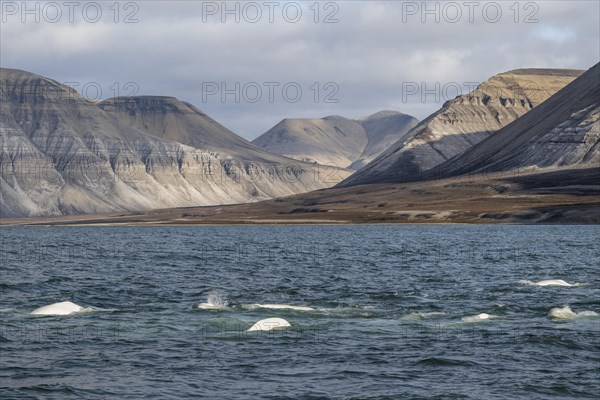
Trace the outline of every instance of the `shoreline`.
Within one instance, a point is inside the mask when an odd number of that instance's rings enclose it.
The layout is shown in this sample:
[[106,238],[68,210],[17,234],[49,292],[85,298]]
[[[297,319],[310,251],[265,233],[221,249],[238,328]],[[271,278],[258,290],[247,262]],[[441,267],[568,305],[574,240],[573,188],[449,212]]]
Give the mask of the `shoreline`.
[[390,224],[502,224],[595,225],[600,223],[600,167],[576,170],[558,171],[545,171],[535,174],[525,174],[517,178],[477,179],[467,176],[441,180],[391,184],[378,184],[326,189],[280,198],[250,203],[222,205],[181,207],[131,212],[124,211],[79,215],[0,219],[0,226],[188,226],[200,225],[211,226],[236,225],[272,226],[293,225],[339,225]]

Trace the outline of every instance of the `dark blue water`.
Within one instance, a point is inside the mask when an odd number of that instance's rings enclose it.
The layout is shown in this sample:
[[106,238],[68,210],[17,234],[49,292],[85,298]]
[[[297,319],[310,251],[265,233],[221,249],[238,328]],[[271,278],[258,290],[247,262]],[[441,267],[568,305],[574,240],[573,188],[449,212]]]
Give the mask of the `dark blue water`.
[[[2,227],[0,365],[1,399],[138,398],[432,398],[483,399],[599,398],[600,392],[600,228],[596,226],[433,226],[179,227]],[[28,314],[37,307],[68,299],[92,310],[68,316],[35,317]],[[246,332],[257,320],[277,316],[288,320],[292,328],[263,332]],[[254,307],[255,302],[312,306],[312,311],[264,309]],[[563,279],[575,286],[532,287],[521,280]],[[197,309],[209,296],[228,306],[215,310]],[[491,315],[487,320],[471,319],[482,312]]]

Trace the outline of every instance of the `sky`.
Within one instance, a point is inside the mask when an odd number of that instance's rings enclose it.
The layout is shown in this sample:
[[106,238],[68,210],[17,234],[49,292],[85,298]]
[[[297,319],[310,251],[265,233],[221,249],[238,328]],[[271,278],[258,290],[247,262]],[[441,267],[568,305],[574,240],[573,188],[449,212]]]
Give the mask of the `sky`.
[[68,84],[90,99],[103,99],[120,95],[156,95],[173,96],[193,104],[230,129],[249,140],[259,136],[285,118],[315,118],[333,114],[359,119],[381,110],[395,110],[423,119],[449,100],[498,73],[519,68],[564,68],[587,69],[600,60],[600,2],[596,1],[416,1],[168,1],[26,2],[1,0],[0,5],[0,66],[25,70]]

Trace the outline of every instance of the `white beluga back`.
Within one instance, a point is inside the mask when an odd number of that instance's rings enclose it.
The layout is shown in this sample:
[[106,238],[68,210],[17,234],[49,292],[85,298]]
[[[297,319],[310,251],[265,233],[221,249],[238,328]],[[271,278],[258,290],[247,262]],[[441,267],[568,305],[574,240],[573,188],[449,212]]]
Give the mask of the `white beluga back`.
[[557,286],[570,287],[574,286],[574,285],[565,281],[561,279],[551,279],[547,280],[543,280],[538,282],[534,282],[526,280],[520,282],[520,283],[528,285],[544,287],[547,286]]
[[461,320],[464,322],[474,322],[486,320],[490,319],[492,317],[490,314],[484,313],[480,313],[480,314],[472,316],[464,317]]
[[314,311],[314,309],[310,307],[304,306],[299,306],[284,304],[254,304],[254,306],[259,308],[274,309],[286,309],[300,311]]
[[29,314],[34,315],[69,315],[75,313],[80,312],[84,310],[84,308],[76,304],[69,301],[65,301],[44,306],[36,309]]
[[290,323],[284,319],[280,318],[269,318],[260,320],[253,325],[248,331],[269,331],[274,329],[278,329],[282,328],[291,327]]
[[536,283],[537,286],[562,286],[569,287],[573,286],[573,285],[561,279],[554,279],[552,280],[543,280]]

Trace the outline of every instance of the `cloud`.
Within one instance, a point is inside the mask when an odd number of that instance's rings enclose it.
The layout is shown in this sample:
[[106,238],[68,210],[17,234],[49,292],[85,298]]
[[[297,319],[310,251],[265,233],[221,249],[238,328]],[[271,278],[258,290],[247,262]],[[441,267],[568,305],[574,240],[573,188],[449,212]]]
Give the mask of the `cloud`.
[[[456,2],[462,14],[459,20],[445,2],[402,2],[386,1],[319,2],[317,11],[313,2],[278,2],[271,16],[263,1],[255,2],[263,14],[257,22],[248,22],[257,16],[249,7],[245,15],[241,11],[249,2],[227,2],[229,9],[239,8],[237,15],[211,9],[223,2],[180,2],[158,1],[120,2],[117,16],[111,2],[101,3],[103,18],[92,24],[82,11],[88,2],[81,2],[71,23],[65,15],[55,23],[46,22],[42,14],[38,24],[30,16],[5,8],[7,3],[22,4],[2,1],[4,23],[0,25],[0,62],[2,66],[27,70],[64,82],[80,82],[79,89],[89,82],[97,82],[102,89],[102,97],[113,96],[117,87],[120,94],[129,94],[124,85],[134,81],[140,94],[171,95],[194,104],[234,131],[249,139],[256,137],[286,117],[313,117],[334,114],[357,118],[389,107],[423,118],[440,107],[444,99],[423,103],[418,99],[405,100],[402,92],[405,82],[424,83],[428,88],[449,83],[480,82],[497,73],[511,69],[529,67],[588,68],[600,60],[599,2],[571,1],[520,2],[512,9],[514,2],[480,2],[470,15],[463,1]],[[239,102],[232,93],[222,101],[221,95],[203,96],[203,87],[212,82],[230,88],[251,89],[256,83],[264,89],[262,97],[255,104],[240,92]],[[282,93],[285,85],[302,88],[302,96],[296,103]],[[494,3],[502,8],[500,20],[492,22]],[[269,99],[267,87],[270,82],[277,82],[273,99]],[[303,15],[297,22],[291,22],[298,7]],[[128,16],[138,23],[123,23]],[[324,23],[327,18],[338,22]]]
[[542,26],[535,32],[540,38],[555,42],[562,43],[568,42],[573,40],[576,36],[575,32],[570,28],[559,28],[551,26]]

